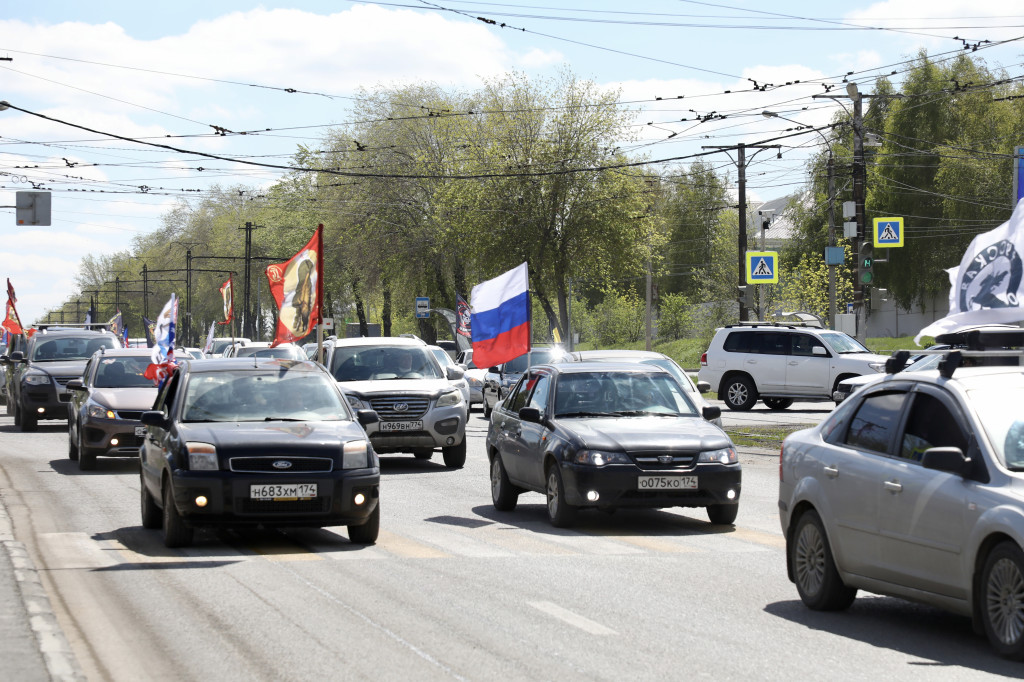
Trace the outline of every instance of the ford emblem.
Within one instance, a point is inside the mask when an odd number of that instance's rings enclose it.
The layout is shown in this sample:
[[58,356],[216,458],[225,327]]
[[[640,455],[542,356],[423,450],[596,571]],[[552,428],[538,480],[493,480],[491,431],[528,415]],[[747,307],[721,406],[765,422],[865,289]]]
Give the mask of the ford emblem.
[[399,412],[406,412],[409,408],[408,404],[403,402],[394,403],[393,407],[394,411]]
[[668,464],[672,463],[673,459],[672,455],[659,455],[658,458],[659,463],[664,464]]
[[272,463],[272,466],[276,469],[286,469],[291,468],[292,464],[290,461],[284,460],[277,460]]

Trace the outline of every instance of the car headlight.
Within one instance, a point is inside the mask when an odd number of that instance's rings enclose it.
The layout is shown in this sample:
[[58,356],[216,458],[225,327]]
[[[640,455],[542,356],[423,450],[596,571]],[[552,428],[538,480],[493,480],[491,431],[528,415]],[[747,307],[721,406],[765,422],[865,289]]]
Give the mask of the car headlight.
[[869,363],[869,367],[876,372],[885,372],[885,362],[880,362],[878,363]]
[[368,457],[369,452],[366,440],[354,440],[343,443],[343,457],[342,468],[346,469],[365,468],[369,466]]
[[49,375],[42,373],[26,373],[24,376],[24,382],[29,385],[45,385],[51,383],[51,380]]
[[219,470],[219,463],[215,446],[211,444],[200,442],[187,442],[186,447],[189,457],[189,469],[193,471],[214,471]]
[[101,405],[94,403],[90,403],[87,405],[86,412],[87,416],[91,418],[108,419],[116,419],[117,417],[116,413]]
[[578,451],[573,459],[574,464],[588,465],[601,467],[610,464],[631,464],[632,462],[626,454],[622,453],[610,452],[584,449]]
[[355,410],[368,409],[370,407],[357,397],[351,395],[345,395],[351,408]]
[[457,405],[462,402],[462,393],[458,390],[454,390],[442,394],[438,399],[436,405],[438,407],[443,407]]
[[730,447],[700,452],[698,463],[707,463],[730,464],[735,463],[739,460],[735,449]]
[[467,377],[468,384],[472,387],[478,387],[482,385],[481,379],[474,377]]

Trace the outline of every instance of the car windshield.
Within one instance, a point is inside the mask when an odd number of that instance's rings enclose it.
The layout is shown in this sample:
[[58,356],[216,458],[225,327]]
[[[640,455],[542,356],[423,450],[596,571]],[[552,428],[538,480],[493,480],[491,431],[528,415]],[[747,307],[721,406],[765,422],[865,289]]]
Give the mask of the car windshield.
[[420,346],[336,346],[331,363],[331,374],[340,382],[400,379],[440,379],[445,378],[437,362],[427,348]]
[[232,339],[228,338],[222,339],[214,339],[211,349],[211,354],[220,354],[224,352],[228,346],[232,345]]
[[529,367],[536,365],[549,363],[555,358],[562,354],[561,352],[554,349],[534,349],[530,353],[519,356],[510,361],[506,362],[503,367],[503,373],[521,374]]
[[246,346],[237,349],[236,357],[280,358],[285,359],[303,360],[307,359],[306,355],[299,348],[288,346],[271,348],[267,346]]
[[93,336],[86,337],[64,337],[41,340],[34,345],[31,357],[31,362],[57,362],[89,359],[96,351],[104,348],[109,349],[118,348],[117,344],[112,336],[97,337]]
[[104,357],[100,358],[95,375],[94,384],[95,388],[118,388],[139,387],[154,388],[154,381],[143,376],[150,361],[150,356],[133,356],[131,357]]
[[185,387],[183,422],[292,421],[327,421],[350,420],[350,413],[335,384],[319,373],[303,372],[265,371],[239,370],[195,373],[191,375]]
[[634,416],[657,415],[675,416],[684,415],[697,416],[697,410],[673,377],[664,372],[597,371],[562,374],[557,381],[555,395],[555,417],[619,416]]
[[669,358],[651,357],[638,358],[627,356],[593,356],[587,355],[583,361],[588,362],[622,362],[627,363],[636,362],[642,364],[652,365],[658,367],[667,371],[682,385],[685,390],[694,391],[695,389],[692,382],[682,369],[673,361]]
[[872,352],[854,338],[844,333],[838,332],[825,332],[820,334],[820,338],[831,347],[833,351],[840,354],[851,353],[868,353]]
[[441,349],[431,349],[432,353],[442,367],[455,366],[454,362],[445,350]]

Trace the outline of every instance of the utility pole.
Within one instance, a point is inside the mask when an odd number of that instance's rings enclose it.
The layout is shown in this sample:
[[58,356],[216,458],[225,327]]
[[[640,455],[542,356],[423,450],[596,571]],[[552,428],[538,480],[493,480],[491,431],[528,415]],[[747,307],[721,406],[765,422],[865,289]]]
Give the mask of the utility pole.
[[146,263],[144,263],[141,273],[143,278],[143,291],[145,292],[143,298],[143,316],[149,319],[148,300],[148,268]]
[[746,284],[747,218],[746,193],[746,149],[756,149],[750,160],[761,150],[770,148],[781,149],[781,145],[747,145],[743,143],[731,146],[701,146],[705,149],[716,149],[724,151],[736,150],[737,154],[736,164],[738,169],[739,228],[738,247],[738,263],[737,298],[739,305],[739,320],[742,321],[748,318],[747,303],[742,293]]
[[650,257],[648,257],[646,265],[646,317],[645,321],[646,351],[652,351],[652,266]]
[[853,131],[854,135],[853,180],[853,192],[856,211],[857,236],[854,241],[854,247],[858,258],[857,279],[855,285],[855,308],[857,323],[856,338],[863,343],[866,330],[866,302],[868,294],[868,287],[863,281],[863,261],[860,256],[862,243],[866,236],[865,225],[866,221],[865,210],[865,170],[863,135],[862,104],[863,99],[855,83],[851,82],[847,86],[847,91],[853,103]]
[[[829,147],[829,157],[827,163],[828,200],[829,204],[828,211],[828,242],[830,247],[836,247],[835,214],[834,164],[832,152]],[[830,329],[835,329],[836,307],[836,268],[835,264],[828,264],[828,320]]]

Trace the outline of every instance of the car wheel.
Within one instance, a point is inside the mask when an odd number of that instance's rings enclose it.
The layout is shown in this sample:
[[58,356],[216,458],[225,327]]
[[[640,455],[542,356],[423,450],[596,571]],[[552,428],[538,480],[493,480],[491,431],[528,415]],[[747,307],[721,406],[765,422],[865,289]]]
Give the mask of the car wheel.
[[565,490],[557,464],[552,464],[548,469],[546,486],[547,508],[549,519],[553,526],[562,528],[571,526],[575,520],[577,509],[565,500]]
[[461,468],[465,465],[467,454],[467,444],[465,436],[459,445],[442,448],[443,461],[447,468],[456,469]]
[[172,488],[170,482],[165,482],[162,493],[163,503],[162,526],[165,546],[169,548],[186,547],[192,543],[194,530],[185,524],[174,504]]
[[84,446],[81,441],[81,432],[79,431],[77,438],[78,462],[78,466],[80,470],[94,470],[96,467],[96,454]]
[[815,511],[806,511],[799,519],[788,550],[798,592],[805,605],[812,609],[824,611],[841,610],[848,608],[856,596],[856,590],[844,585],[835,567],[829,543],[821,519]]
[[21,420],[21,430],[24,432],[33,432],[37,430],[38,426],[38,419],[34,414],[30,416],[22,409]]
[[161,511],[146,486],[140,472],[140,483],[141,491],[140,495],[141,501],[141,521],[143,528],[150,529],[155,529],[161,527],[162,519]]
[[492,409],[488,404],[485,399],[483,406],[483,418],[488,419],[491,417]]
[[492,459],[490,471],[491,490],[493,505],[497,511],[513,511],[517,505],[519,492],[509,481],[499,453],[495,453]]
[[748,377],[742,376],[738,376],[729,380],[726,384],[725,391],[725,402],[730,409],[738,411],[746,411],[751,409],[757,401],[758,397],[757,391],[753,383]]
[[768,408],[772,410],[785,410],[793,404],[793,399],[785,398],[765,398],[763,401]]
[[72,435],[72,431],[69,422],[68,443],[68,456],[70,460],[75,461],[79,459],[79,453],[78,446],[75,439]]
[[434,450],[426,449],[420,449],[418,450],[414,450],[413,454],[416,459],[427,460],[431,459]]
[[372,545],[376,543],[379,535],[380,515],[380,501],[378,500],[376,507],[363,525],[349,525],[347,529],[350,541],[356,544]]
[[717,504],[715,505],[709,505],[706,509],[710,522],[717,525],[733,525],[738,513],[738,504]]
[[1017,660],[1024,659],[1024,552],[1014,543],[1004,542],[993,549],[986,559],[982,576],[982,588],[983,600],[981,604],[982,619],[985,631],[992,646],[1001,656]]
[[21,410],[19,405],[16,402],[14,405],[14,425],[20,427],[21,425]]

